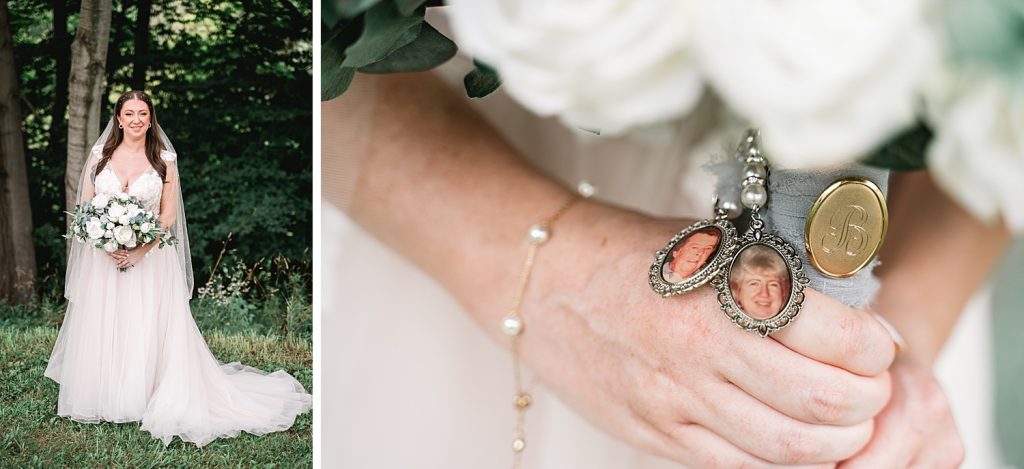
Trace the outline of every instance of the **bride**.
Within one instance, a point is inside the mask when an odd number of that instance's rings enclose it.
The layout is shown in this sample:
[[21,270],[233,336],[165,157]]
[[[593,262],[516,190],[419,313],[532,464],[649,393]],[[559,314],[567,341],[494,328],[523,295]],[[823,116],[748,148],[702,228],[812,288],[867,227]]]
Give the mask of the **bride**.
[[131,91],[118,98],[112,120],[88,155],[79,189],[78,202],[88,201],[97,195],[124,192],[141,200],[146,210],[151,211],[179,242],[174,246],[157,247],[158,242],[109,253],[81,242],[73,242],[68,264],[65,293],[70,304],[44,375],[60,384],[57,414],[84,423],[140,421],[142,429],[169,445],[175,436],[201,447],[217,438],[236,437],[241,430],[258,435],[289,429],[297,416],[311,409],[311,397],[294,377],[281,370],[269,374],[237,363],[221,364],[210,352],[191,315],[189,304],[193,280],[175,151],[158,124],[150,97],[142,91]]

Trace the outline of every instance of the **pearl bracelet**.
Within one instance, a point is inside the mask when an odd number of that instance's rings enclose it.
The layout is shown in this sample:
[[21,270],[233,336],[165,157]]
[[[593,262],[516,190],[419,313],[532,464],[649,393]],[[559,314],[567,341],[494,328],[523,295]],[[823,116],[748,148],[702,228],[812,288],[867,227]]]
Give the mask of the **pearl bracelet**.
[[529,245],[510,312],[501,320],[501,326],[504,333],[510,337],[510,346],[513,362],[513,371],[515,390],[513,403],[517,412],[516,422],[512,444],[513,456],[513,468],[521,468],[521,455],[526,446],[524,417],[527,409],[532,404],[532,396],[523,389],[519,349],[519,339],[525,329],[520,312],[522,300],[529,282],[537,252],[540,246],[550,239],[554,222],[583,197],[588,197],[594,193],[593,186],[583,182],[580,186],[580,195],[574,195],[559,208],[553,215],[529,228],[528,233]]

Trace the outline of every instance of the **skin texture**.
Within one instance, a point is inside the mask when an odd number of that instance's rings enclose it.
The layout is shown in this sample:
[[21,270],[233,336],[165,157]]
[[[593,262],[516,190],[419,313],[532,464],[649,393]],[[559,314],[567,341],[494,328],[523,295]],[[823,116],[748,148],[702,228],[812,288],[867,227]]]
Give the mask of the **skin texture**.
[[[897,174],[891,183],[890,206],[890,231],[881,255],[886,261],[878,272],[884,283],[873,307],[900,331],[908,344],[892,367],[893,389],[891,401],[876,419],[878,429],[869,444],[857,455],[840,466],[846,468],[899,467],[944,468],[958,467],[964,458],[964,449],[946,398],[931,370],[935,360],[969,298],[985,279],[1011,238],[1003,223],[985,224],[972,217],[953,201],[940,192],[925,172]],[[926,288],[925,285],[941,285],[943,288]]]
[[[130,99],[123,104],[121,111],[117,117],[118,124],[124,128],[124,139],[114,152],[108,163],[122,182],[124,191],[148,170],[152,168],[145,154],[145,136],[151,120],[147,105],[139,99]],[[178,177],[176,165],[170,164],[167,167],[167,181],[164,185],[161,198],[161,207],[159,219],[163,227],[170,227],[175,220],[178,202],[176,195]],[[153,242],[128,250],[120,249],[108,254],[119,268],[132,267],[142,260],[147,253],[159,243]],[[82,194],[83,200],[90,200],[95,194],[95,189],[90,178],[85,178],[86,182]]]
[[[604,431],[647,451],[696,467],[772,467],[779,464],[829,467],[860,452],[872,437],[875,416],[889,401],[892,385],[888,372],[896,351],[888,332],[867,312],[850,308],[809,289],[800,320],[766,340],[738,329],[722,316],[714,293],[708,286],[668,300],[653,294],[643,280],[650,263],[649,255],[689,221],[659,219],[588,200],[576,204],[554,225],[551,239],[539,252],[521,310],[526,330],[520,341],[522,359],[561,399]],[[549,215],[570,197],[564,189],[533,170],[481,119],[430,74],[358,76],[357,80],[372,80],[372,100],[353,92],[322,106],[325,125],[359,128],[369,143],[347,156],[361,169],[346,210],[355,221],[445,285],[487,334],[507,346],[499,323],[511,300],[525,251],[526,228]],[[372,113],[357,107],[370,102]]]

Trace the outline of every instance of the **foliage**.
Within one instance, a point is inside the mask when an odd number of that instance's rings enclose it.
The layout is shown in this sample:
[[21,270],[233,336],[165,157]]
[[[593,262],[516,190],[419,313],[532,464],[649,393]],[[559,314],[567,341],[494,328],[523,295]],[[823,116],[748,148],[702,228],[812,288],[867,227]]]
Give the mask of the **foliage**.
[[[281,256],[248,264],[230,252],[225,261],[212,271],[209,277],[198,289],[190,305],[194,319],[201,330],[236,334],[241,333],[274,334],[284,337],[309,340],[312,336],[311,267],[309,257],[293,260]],[[0,301],[0,326],[34,327],[41,326],[58,327],[63,321],[63,316],[67,306],[63,297],[63,277],[53,280],[45,278],[43,283],[49,289],[35,301],[26,305],[10,304]],[[197,271],[197,281],[203,274]]]
[[[13,328],[0,326],[0,361],[5,365],[0,371],[0,419],[4,424],[0,429],[0,467],[110,467],[112,460],[121,467],[312,467],[312,413],[302,414],[290,430],[257,437],[244,433],[237,438],[216,440],[201,449],[177,439],[168,447],[139,429],[138,423],[81,424],[55,415],[54,406],[57,399],[58,384],[42,376],[57,330],[52,327]],[[308,390],[312,387],[312,353],[308,341],[249,333],[229,334],[215,332],[205,334],[211,350],[222,362],[239,361],[266,370],[283,369],[297,378]]]
[[905,130],[881,146],[865,159],[864,163],[868,165],[900,171],[911,171],[926,169],[925,153],[927,148],[934,136],[933,132],[929,126],[923,122],[919,122],[914,126]]
[[[299,259],[312,243],[311,5],[293,0],[256,0],[248,2],[209,0],[153,0],[149,34],[149,55],[136,58],[134,36],[137,2],[114,2],[103,120],[107,120],[118,95],[129,90],[132,71],[137,63],[148,64],[146,91],[153,97],[158,118],[177,150],[195,271],[209,271],[228,233],[235,233],[230,249],[248,264],[280,255]],[[40,276],[56,277],[65,267],[63,184],[66,155],[66,132],[57,132],[56,140],[50,137],[58,45],[53,39],[51,0],[21,0],[10,5],[16,57],[24,105],[25,135]],[[77,22],[78,2],[63,3],[70,13],[68,27],[72,32]],[[66,121],[55,123],[58,131],[66,127]]]
[[346,91],[356,71],[367,73],[386,73],[424,71],[439,66],[455,55],[457,48],[453,42],[424,21],[424,0],[341,0],[321,3],[325,12],[322,16],[324,33],[321,47],[322,69],[321,100],[331,100]]

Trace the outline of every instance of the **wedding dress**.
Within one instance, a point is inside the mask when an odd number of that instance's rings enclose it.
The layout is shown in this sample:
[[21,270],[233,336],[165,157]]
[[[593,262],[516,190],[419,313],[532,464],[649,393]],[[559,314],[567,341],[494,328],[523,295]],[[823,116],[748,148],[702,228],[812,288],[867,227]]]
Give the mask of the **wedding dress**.
[[[311,397],[297,380],[282,370],[270,373],[236,363],[220,364],[209,350],[191,314],[189,303],[191,289],[173,247],[154,248],[132,268],[120,273],[112,258],[103,250],[87,246],[82,249],[65,318],[44,375],[59,383],[58,415],[85,423],[141,421],[141,428],[169,445],[175,436],[201,447],[218,438],[236,437],[241,430],[258,435],[289,429],[298,415],[311,409]],[[156,170],[150,169],[133,181],[125,181],[109,163],[92,179],[96,194],[117,194],[127,185],[127,194],[138,197],[149,211],[159,214],[164,183]],[[94,166],[99,158],[99,149],[94,147],[86,166]],[[175,155],[165,150],[161,156],[169,166],[175,164]]]
[[[324,203],[322,227],[323,251],[321,328],[322,436],[321,456],[325,468],[337,467],[450,469],[508,467],[512,462],[511,444],[515,421],[511,355],[486,335],[452,295],[436,281],[350,220],[338,207]],[[540,118],[523,109],[499,89],[495,94],[470,104],[535,167],[573,189],[584,179],[598,188],[595,198],[652,215],[698,218],[710,217],[714,179],[703,169],[710,155],[731,153],[744,127],[723,117],[721,103],[705,99],[694,113],[673,127],[664,127],[629,137],[609,138],[571,130],[555,120]],[[526,387],[534,399],[525,417],[528,446],[523,455],[523,468],[662,469],[682,467],[677,463],[640,451],[606,434],[579,415],[526,371]],[[992,443],[989,383],[962,377],[986,378],[982,371],[990,360],[984,353],[974,353],[975,362],[939,361],[940,377],[953,405],[968,454],[964,467],[995,467],[997,457]],[[325,121],[323,159],[325,194],[331,184],[352,184],[355,168],[332,174],[326,161],[343,157],[342,152],[357,151],[366,129],[337,129]],[[462,77],[473,65],[461,55],[437,71],[456,93],[462,93]],[[957,331],[950,348],[984,350],[985,330],[975,327]],[[357,101],[367,102],[375,91],[357,79],[349,90]],[[976,325],[985,311],[975,311],[964,320]],[[437,14],[430,23],[444,32],[444,18]],[[346,145],[327,146],[331,133]],[[379,280],[401,278],[398,283]],[[336,203],[344,204],[344,193]]]

